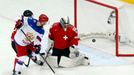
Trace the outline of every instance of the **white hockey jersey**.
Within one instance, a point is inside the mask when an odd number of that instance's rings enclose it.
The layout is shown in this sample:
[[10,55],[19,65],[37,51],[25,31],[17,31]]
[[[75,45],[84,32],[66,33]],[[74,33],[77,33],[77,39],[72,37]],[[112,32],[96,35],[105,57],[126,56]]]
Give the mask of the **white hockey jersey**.
[[37,20],[33,18],[29,17],[24,17],[23,19],[23,23],[24,23],[22,27],[19,29],[17,31],[15,35],[14,39],[16,43],[17,44],[21,46],[25,46],[28,45],[33,42],[35,46],[36,43],[37,45],[40,44],[40,43],[45,31],[43,30],[45,29],[36,26],[37,22]]

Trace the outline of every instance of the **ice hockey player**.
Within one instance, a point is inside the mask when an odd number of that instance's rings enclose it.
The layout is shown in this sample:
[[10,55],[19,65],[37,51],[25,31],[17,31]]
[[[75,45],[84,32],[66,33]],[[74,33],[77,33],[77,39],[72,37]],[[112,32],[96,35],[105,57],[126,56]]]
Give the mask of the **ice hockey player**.
[[17,20],[14,28],[11,36],[11,45],[14,51],[17,53],[15,45],[14,36],[19,28],[23,25],[23,17],[32,17],[33,16],[33,12],[30,10],[25,10],[23,13],[23,14],[20,19]]
[[[46,52],[49,53],[48,51],[51,47],[52,48],[52,59],[51,56],[48,56],[49,59],[50,57],[50,61],[54,59],[53,58],[56,58],[56,63],[57,67],[70,67],[78,65],[79,64],[77,64],[79,60],[77,60],[76,62],[72,63],[72,59],[73,60],[75,61],[73,58],[78,57],[79,59],[85,59],[85,57],[87,61],[88,59],[89,58],[84,56],[84,54],[81,58],[81,55],[77,49],[79,37],[78,39],[77,34],[78,36],[77,30],[74,26],[70,24],[69,19],[69,18],[68,16],[65,20],[65,18],[61,18],[60,21],[61,22],[57,22],[53,24],[49,31],[48,48],[47,46]],[[67,65],[67,64],[64,64],[66,60],[71,60],[66,62],[70,62],[68,64],[72,64],[76,63],[76,65],[68,66]],[[54,63],[51,62],[49,63],[53,63],[52,64],[54,67]],[[49,62],[49,60],[47,61]],[[80,60],[81,61],[83,60]]]
[[42,66],[43,64],[43,62],[39,60],[37,60],[36,53],[37,55],[40,51],[41,46],[40,43],[44,34],[44,31],[43,26],[48,22],[48,18],[45,14],[41,14],[39,17],[39,19],[37,20],[31,17],[23,17],[23,21],[22,26],[18,29],[17,30],[14,36],[15,45],[16,51],[17,52],[16,57],[14,63],[13,75],[21,75],[21,70],[22,72],[24,62],[27,57],[27,56],[31,58],[35,63]]

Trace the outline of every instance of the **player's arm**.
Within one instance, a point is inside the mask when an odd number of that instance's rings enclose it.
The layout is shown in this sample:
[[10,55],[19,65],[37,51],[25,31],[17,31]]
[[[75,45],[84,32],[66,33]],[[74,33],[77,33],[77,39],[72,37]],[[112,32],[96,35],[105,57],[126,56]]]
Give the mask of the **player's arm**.
[[21,20],[19,18],[16,22],[15,27],[14,29],[18,29],[22,27],[23,24]]
[[78,46],[77,48],[78,44],[78,40],[79,41],[77,29],[74,27],[72,27],[72,33],[73,33],[70,41],[70,45],[69,50],[70,48],[70,53],[69,57],[72,58],[78,57],[79,55]]
[[70,46],[75,46],[73,45],[77,46],[78,45],[78,41],[79,41],[77,29],[74,27],[72,27],[72,34],[70,40]]

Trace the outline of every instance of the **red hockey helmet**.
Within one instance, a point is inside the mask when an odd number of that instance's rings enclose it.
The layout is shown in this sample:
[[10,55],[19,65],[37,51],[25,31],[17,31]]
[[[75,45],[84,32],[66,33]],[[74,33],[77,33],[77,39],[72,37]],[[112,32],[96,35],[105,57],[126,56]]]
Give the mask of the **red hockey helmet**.
[[39,22],[48,22],[49,18],[44,14],[41,14],[39,17]]

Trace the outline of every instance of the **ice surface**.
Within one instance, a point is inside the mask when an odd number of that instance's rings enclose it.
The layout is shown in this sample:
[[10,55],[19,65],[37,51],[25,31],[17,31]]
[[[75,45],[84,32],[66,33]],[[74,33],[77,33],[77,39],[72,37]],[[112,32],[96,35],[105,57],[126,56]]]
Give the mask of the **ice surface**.
[[[47,33],[49,28],[53,22],[58,21],[61,16],[70,16],[71,22],[73,25],[73,4],[72,0],[4,0],[0,0],[0,10],[1,8],[0,15],[0,49],[1,47],[0,54],[0,75],[11,75],[13,67],[14,57],[15,59],[15,54],[12,48],[11,49],[10,40],[11,33],[12,31],[14,26],[14,22],[17,16],[22,14],[23,10],[27,9],[31,9],[34,13],[36,18],[41,13],[47,13],[50,18],[50,24],[44,27],[46,29],[46,33],[43,39],[44,39],[42,43],[44,45],[43,49],[45,49],[47,45],[47,39],[46,41]],[[55,68],[53,69],[57,72],[56,73],[55,75],[91,75],[133,75],[134,73],[134,67],[132,58],[129,58],[129,60],[125,58],[121,58],[115,57],[113,53],[114,51],[112,48],[111,50],[109,46],[113,46],[113,44],[108,46],[105,50],[97,49],[91,46],[88,46],[88,43],[85,42],[87,45],[81,44],[80,43],[79,48],[81,52],[86,54],[90,58],[91,64],[90,66],[82,66],[71,68]],[[29,67],[28,68],[24,67],[24,69],[22,73],[22,75],[54,75],[48,67],[47,65],[41,67],[31,62]],[[101,44],[97,39],[96,42],[93,44]],[[103,45],[106,45],[102,43],[101,43]],[[62,5],[63,7],[60,6]],[[99,40],[102,41],[104,40]]]

